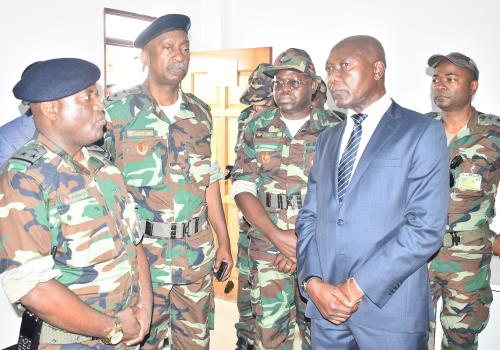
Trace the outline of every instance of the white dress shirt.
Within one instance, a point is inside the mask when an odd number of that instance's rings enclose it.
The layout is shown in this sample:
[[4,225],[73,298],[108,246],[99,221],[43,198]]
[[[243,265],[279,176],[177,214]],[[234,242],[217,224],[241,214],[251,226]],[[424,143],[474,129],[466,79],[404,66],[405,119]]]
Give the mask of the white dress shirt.
[[[358,163],[369,141],[383,116],[390,106],[392,101],[386,94],[365,109],[360,113],[368,115],[362,123],[362,134],[351,174],[351,178],[354,173]],[[338,160],[339,162],[346,147],[354,126],[354,122],[351,116],[358,113],[349,109],[347,112],[348,117],[346,120],[345,130],[341,141]]]

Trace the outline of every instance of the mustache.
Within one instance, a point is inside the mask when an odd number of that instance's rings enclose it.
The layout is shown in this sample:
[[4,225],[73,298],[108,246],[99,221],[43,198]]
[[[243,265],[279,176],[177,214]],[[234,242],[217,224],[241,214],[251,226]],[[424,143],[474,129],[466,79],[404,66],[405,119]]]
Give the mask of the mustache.
[[185,63],[181,62],[175,62],[167,65],[167,70],[174,70],[181,69],[179,70],[187,71],[188,69],[187,65]]

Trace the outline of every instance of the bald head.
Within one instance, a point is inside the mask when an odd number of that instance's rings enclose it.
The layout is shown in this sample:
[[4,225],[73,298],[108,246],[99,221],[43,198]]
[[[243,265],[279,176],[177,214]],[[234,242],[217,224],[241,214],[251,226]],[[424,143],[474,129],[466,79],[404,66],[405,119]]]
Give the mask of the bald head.
[[328,74],[328,80],[327,85],[337,106],[343,108],[351,109],[359,113],[385,94],[385,86],[384,82],[386,62],[384,50],[380,42],[371,36],[360,35],[346,38],[337,43],[332,49],[326,63],[326,70]]
[[370,36],[364,35],[358,35],[345,38],[336,44],[332,49],[332,51],[338,49],[343,48],[351,51],[355,51],[364,56],[369,62],[382,61],[386,67],[385,51],[381,43],[375,38]]

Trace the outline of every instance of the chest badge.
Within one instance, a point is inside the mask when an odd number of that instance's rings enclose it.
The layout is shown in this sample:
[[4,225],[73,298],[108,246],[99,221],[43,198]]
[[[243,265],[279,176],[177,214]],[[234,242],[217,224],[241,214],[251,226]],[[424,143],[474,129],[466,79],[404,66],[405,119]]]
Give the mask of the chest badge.
[[265,164],[269,163],[269,162],[271,158],[271,156],[269,152],[264,152],[262,156],[262,162]]
[[139,154],[145,156],[148,151],[149,147],[148,146],[145,142],[142,141],[137,144],[136,149],[138,153]]

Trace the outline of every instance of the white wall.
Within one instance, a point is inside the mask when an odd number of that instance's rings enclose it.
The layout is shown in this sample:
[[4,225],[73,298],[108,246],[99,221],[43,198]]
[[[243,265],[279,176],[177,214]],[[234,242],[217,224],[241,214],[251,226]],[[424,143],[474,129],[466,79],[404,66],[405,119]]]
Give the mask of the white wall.
[[360,34],[369,34],[379,39],[385,48],[388,63],[386,80],[389,94],[404,106],[423,112],[431,110],[430,91],[430,76],[426,75],[427,59],[433,54],[460,51],[472,57],[478,65],[480,72],[480,87],[474,103],[480,110],[500,115],[500,101],[497,83],[500,79],[500,70],[497,65],[500,52],[500,29],[498,25],[498,15],[500,11],[500,2],[493,0],[477,0],[473,6],[469,0],[409,0],[405,1],[391,0],[366,1],[360,0],[343,1],[333,0],[254,0],[251,7],[245,2],[227,0],[232,4],[231,13],[227,18],[227,29],[224,33],[224,48],[273,46],[274,57],[290,46],[308,50],[320,75],[325,76],[324,66],[330,50],[334,44],[345,37]]
[[[307,50],[315,62],[318,73],[324,76],[324,65],[330,49],[339,39],[356,34],[369,34],[378,38],[385,47],[388,62],[387,83],[389,94],[403,105],[423,112],[431,110],[429,94],[430,78],[426,73],[426,61],[431,54],[459,51],[469,55],[477,62],[480,72],[480,87],[474,104],[482,111],[500,114],[500,99],[496,84],[500,79],[500,70],[496,65],[500,56],[498,17],[500,6],[496,0],[477,0],[474,5],[465,0],[421,0],[417,1],[381,0],[376,1],[358,0],[345,1],[325,0],[255,0],[251,2],[224,0],[96,0],[92,1],[74,0],[17,0],[2,3],[0,13],[0,31],[2,35],[2,44],[0,84],[0,125],[19,115],[19,102],[13,96],[11,91],[25,66],[34,61],[58,57],[80,57],[94,62],[102,69],[104,65],[103,22],[103,8],[107,7],[156,16],[168,13],[185,13],[192,18],[191,42],[193,51],[268,46],[273,47],[275,57],[289,46]],[[18,320],[13,317],[14,312],[0,291],[0,347],[11,345],[17,340]]]

